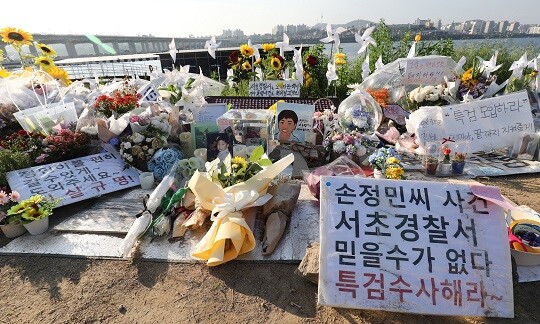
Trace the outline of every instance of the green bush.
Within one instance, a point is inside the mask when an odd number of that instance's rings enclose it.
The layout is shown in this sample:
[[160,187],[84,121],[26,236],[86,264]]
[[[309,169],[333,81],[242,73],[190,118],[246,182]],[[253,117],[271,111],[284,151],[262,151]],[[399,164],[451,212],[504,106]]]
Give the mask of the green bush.
[[0,187],[7,187],[8,183],[6,177],[6,172],[27,168],[32,166],[32,161],[30,157],[27,153],[19,152],[14,152],[10,150],[0,148]]

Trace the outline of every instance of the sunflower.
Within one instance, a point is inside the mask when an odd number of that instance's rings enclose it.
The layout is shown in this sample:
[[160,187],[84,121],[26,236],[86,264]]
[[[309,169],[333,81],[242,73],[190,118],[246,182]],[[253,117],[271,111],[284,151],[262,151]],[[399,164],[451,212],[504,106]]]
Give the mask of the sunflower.
[[24,45],[31,45],[33,40],[33,36],[29,33],[21,29],[14,28],[10,27],[5,27],[0,30],[0,34],[2,37],[2,41],[17,47],[20,47]]
[[64,85],[67,86],[71,84],[71,80],[69,79],[69,75],[65,69],[55,66],[51,66],[47,71],[48,74],[53,78],[57,80]]
[[252,68],[250,63],[248,62],[250,61],[245,61],[242,65],[242,69],[245,71],[250,71]]
[[46,56],[40,56],[35,59],[35,64],[39,66],[41,69],[46,71],[52,67],[55,66],[53,61],[50,57]]
[[239,170],[244,170],[247,168],[247,164],[248,164],[245,158],[237,156],[235,156],[235,157],[231,159],[231,167],[234,169],[236,169],[235,165],[237,166]]
[[282,66],[281,61],[278,57],[272,57],[271,60],[271,65],[273,69],[277,71],[281,70]]
[[240,51],[243,56],[247,58],[251,57],[254,53],[254,49],[250,46],[248,44],[244,44],[240,46]]
[[265,52],[269,52],[271,50],[275,49],[275,44],[267,43],[263,44],[262,43],[262,48]]
[[40,44],[42,43],[36,45],[36,47],[41,51],[43,55],[50,57],[54,57],[57,55],[56,51],[52,48],[45,44]]

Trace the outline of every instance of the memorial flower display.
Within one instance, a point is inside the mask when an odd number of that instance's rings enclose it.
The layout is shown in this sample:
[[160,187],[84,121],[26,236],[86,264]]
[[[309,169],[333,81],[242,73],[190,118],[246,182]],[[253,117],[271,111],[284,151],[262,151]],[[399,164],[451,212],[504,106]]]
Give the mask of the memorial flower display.
[[367,154],[368,152],[368,148],[371,144],[371,139],[358,131],[347,132],[335,131],[328,135],[323,142],[325,149],[330,153],[331,157],[330,159],[333,160],[341,155],[345,155],[357,162],[359,158]]
[[378,149],[370,155],[368,160],[373,169],[379,171],[385,178],[390,179],[404,179],[404,170],[401,164],[401,158],[400,156],[393,147],[383,147]]
[[121,156],[126,162],[128,165],[133,166],[142,171],[148,171],[148,167],[147,164],[157,150],[162,148],[167,142],[167,134],[152,125],[150,125],[147,129],[139,133],[136,132],[126,137],[122,138],[119,151]]
[[22,222],[23,224],[42,219],[43,218],[48,217],[53,214],[53,209],[57,206],[61,199],[62,198],[52,199],[47,199],[42,195],[37,194],[27,199],[22,200],[8,210],[7,211],[7,217],[11,219],[10,222],[18,220]]
[[138,102],[139,98],[138,94],[130,93],[115,92],[111,95],[103,94],[98,97],[94,103],[93,106],[95,109],[106,117],[111,117],[112,115],[119,116],[132,110],[140,106]]
[[475,60],[472,67],[468,69],[460,76],[458,89],[456,95],[457,99],[461,101],[465,101],[473,99],[478,99],[482,97],[486,92],[488,87],[496,78],[495,76],[490,76],[486,77],[483,73],[483,69],[479,66],[476,60]]
[[249,161],[239,157],[229,158],[221,164],[218,160],[211,161],[206,166],[207,174],[196,171],[189,182],[188,187],[193,193],[201,207],[211,211],[212,226],[196,246],[191,255],[196,258],[206,260],[209,266],[214,266],[230,261],[239,255],[251,251],[255,246],[255,238],[243,215],[243,210],[265,204],[272,196],[266,192],[269,184],[278,174],[294,161],[294,155],[290,154],[273,164],[266,158],[262,147],[257,147],[250,156]]

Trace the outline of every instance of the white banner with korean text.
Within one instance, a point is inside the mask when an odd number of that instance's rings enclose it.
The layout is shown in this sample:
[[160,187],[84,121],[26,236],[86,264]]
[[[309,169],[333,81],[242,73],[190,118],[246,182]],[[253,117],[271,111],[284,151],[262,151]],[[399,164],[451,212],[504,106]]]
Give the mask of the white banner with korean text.
[[[328,306],[425,314],[498,317],[512,318],[514,314],[510,253],[506,237],[506,227],[503,208],[472,193],[476,189],[469,185],[419,181],[400,181],[381,179],[342,177],[323,177],[321,181],[321,196],[319,304]],[[483,186],[481,191],[484,198],[501,196],[498,187]]]
[[424,107],[412,113],[407,121],[407,128],[409,132],[416,134],[419,143],[422,147],[428,142],[443,142],[446,138],[456,142],[466,142],[469,147],[469,153],[503,148],[512,146],[521,132],[534,132],[535,127],[533,121],[531,107],[527,93],[524,91],[462,104],[437,107]]
[[56,198],[62,198],[58,207],[109,193],[136,186],[140,184],[138,171],[133,168],[125,168],[125,163],[116,152],[111,153],[107,152],[82,157],[65,161],[8,172],[6,176],[11,189],[18,191],[23,199],[28,198],[33,195],[39,194]]
[[249,97],[275,97],[296,98],[300,97],[300,93],[301,85],[299,81],[292,80],[288,81],[278,80],[268,80],[264,81],[249,81]]

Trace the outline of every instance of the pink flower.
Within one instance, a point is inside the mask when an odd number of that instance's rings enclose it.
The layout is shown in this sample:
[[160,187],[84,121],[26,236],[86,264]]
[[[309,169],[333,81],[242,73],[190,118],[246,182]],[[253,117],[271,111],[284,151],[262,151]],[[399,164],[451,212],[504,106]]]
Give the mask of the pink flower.
[[332,141],[337,141],[342,139],[344,137],[340,134],[337,134],[332,137]]
[[355,140],[354,137],[350,136],[351,135],[346,135],[344,138],[344,140],[347,145],[352,144],[354,144]]
[[0,205],[4,205],[4,204],[8,203],[9,199],[8,195],[3,191],[0,191]]
[[315,119],[316,118],[319,118],[322,114],[320,111],[316,111],[314,114]]
[[131,123],[135,123],[140,121],[140,117],[136,115],[130,117],[130,121]]
[[9,196],[10,196],[11,201],[13,202],[17,202],[20,198],[20,194],[16,191],[12,191]]

